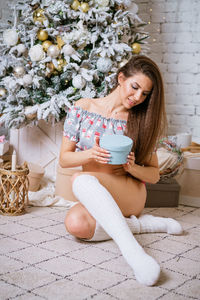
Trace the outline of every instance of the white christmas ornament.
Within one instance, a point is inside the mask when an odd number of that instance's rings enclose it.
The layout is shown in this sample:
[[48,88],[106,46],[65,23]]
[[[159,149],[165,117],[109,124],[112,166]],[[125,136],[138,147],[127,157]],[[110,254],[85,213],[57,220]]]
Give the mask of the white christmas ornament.
[[74,52],[74,50],[72,46],[70,45],[65,45],[62,49],[62,51],[65,56],[69,56],[73,54]]
[[14,74],[16,77],[20,77],[24,75],[25,71],[24,67],[19,65],[19,66],[14,67],[13,72],[14,70]]
[[132,0],[124,0],[123,2],[124,6],[128,8],[129,7],[132,5]]
[[85,86],[86,82],[84,78],[80,75],[78,75],[74,77],[72,81],[73,86],[78,89],[81,89]]
[[50,58],[54,58],[58,57],[59,53],[60,55],[60,51],[57,45],[53,45],[49,46],[49,47],[47,51],[48,56],[52,57]]
[[107,7],[109,4],[109,0],[95,0],[95,1],[99,6],[103,7]]
[[138,13],[138,5],[136,3],[132,3],[129,7],[129,9],[131,13],[136,14]]
[[32,84],[33,80],[31,75],[29,74],[27,74],[23,76],[23,82],[24,86],[28,86],[28,85]]
[[3,41],[9,48],[9,46],[13,46],[17,44],[18,40],[18,35],[15,29],[8,29],[4,31],[3,34]]
[[105,73],[109,72],[111,70],[112,64],[112,60],[109,58],[104,58],[102,57],[98,59],[97,62],[97,68],[100,72]]
[[45,52],[43,50],[42,45],[37,44],[37,45],[32,46],[29,51],[29,55],[32,61],[38,61],[42,60],[45,56]]
[[18,52],[19,55],[23,54],[26,50],[26,48],[24,44],[20,44],[16,46],[16,48]]

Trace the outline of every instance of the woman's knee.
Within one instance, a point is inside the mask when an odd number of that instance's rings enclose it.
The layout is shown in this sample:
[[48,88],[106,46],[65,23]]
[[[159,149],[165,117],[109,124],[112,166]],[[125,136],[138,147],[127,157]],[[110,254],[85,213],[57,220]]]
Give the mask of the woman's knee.
[[65,225],[66,229],[70,234],[75,236],[79,238],[82,238],[89,239],[93,236],[95,228],[96,222],[86,214],[84,212],[72,210],[73,211],[69,211],[65,219]]

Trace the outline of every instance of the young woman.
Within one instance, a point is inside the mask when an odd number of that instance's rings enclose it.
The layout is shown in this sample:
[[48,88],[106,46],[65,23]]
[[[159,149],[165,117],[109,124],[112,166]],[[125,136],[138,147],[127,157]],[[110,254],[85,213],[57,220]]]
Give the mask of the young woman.
[[[146,197],[145,182],[156,183],[159,179],[159,170],[157,157],[155,149],[159,137],[163,134],[166,124],[163,83],[160,72],[156,64],[149,58],[145,56],[135,56],[117,72],[117,84],[113,91],[104,98],[96,99],[81,99],[69,110],[64,126],[64,134],[60,154],[60,165],[64,168],[82,166],[82,171],[74,175],[72,179],[72,188],[77,201],[66,215],[65,224],[67,231],[76,237],[90,241],[106,240],[112,238],[118,245],[124,257],[132,268],[138,281],[147,285],[154,285],[159,278],[160,268],[154,259],[145,253],[141,246],[136,241],[132,233],[153,232],[167,232],[173,234],[180,234],[182,230],[178,222],[169,218],[161,218],[148,215],[140,216],[145,205]],[[126,135],[134,140],[132,151],[127,158],[127,163],[123,165],[113,165],[109,164],[110,153],[99,146],[99,139],[105,134],[117,134]]]

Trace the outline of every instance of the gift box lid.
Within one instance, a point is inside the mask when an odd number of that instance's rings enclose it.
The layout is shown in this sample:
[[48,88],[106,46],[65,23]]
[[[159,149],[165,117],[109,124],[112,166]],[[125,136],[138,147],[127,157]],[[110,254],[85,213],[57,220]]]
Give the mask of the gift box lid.
[[132,139],[126,136],[122,135],[104,135],[100,140],[100,147],[101,147],[108,150],[113,151],[130,151],[132,147],[133,143]]

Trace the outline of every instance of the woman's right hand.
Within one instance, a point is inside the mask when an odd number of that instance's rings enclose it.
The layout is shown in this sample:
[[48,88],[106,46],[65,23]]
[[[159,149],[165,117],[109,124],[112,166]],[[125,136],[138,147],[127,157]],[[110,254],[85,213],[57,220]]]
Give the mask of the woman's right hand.
[[85,150],[89,152],[90,159],[91,159],[99,163],[103,164],[107,164],[109,161],[111,156],[109,151],[108,151],[104,149],[99,146],[99,137],[96,137],[95,142],[95,143],[92,148],[88,149],[90,150]]

